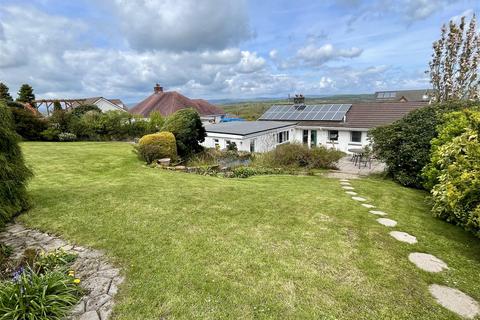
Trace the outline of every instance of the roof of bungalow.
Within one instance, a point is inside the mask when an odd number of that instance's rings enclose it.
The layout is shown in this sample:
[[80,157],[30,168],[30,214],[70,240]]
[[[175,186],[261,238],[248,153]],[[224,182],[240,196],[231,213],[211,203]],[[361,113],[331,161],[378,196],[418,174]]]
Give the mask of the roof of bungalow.
[[[321,109],[325,110],[327,105],[314,105],[309,109],[307,107],[303,110],[310,110],[304,117],[300,116],[295,120],[299,126],[319,126],[326,127],[363,128],[367,129],[389,124],[400,119],[412,111],[428,105],[427,102],[374,102],[370,103],[358,103],[350,105],[346,111],[338,103],[336,109],[329,110],[341,110],[334,113],[332,111],[322,112]],[[285,115],[281,113],[267,113],[272,110],[276,111],[273,105],[259,120],[265,119],[265,115],[268,115],[268,120],[284,121]],[[322,114],[330,115],[330,117],[323,117]]]
[[295,122],[268,121],[241,121],[239,122],[224,122],[217,124],[211,124],[205,126],[207,133],[215,133],[237,135],[244,136],[267,131],[272,130],[284,128],[295,125]]
[[403,90],[385,91],[381,91],[375,92],[375,98],[377,102],[387,101],[390,102],[400,101],[405,102],[426,102],[430,101],[434,93],[434,89],[422,89],[420,90]]

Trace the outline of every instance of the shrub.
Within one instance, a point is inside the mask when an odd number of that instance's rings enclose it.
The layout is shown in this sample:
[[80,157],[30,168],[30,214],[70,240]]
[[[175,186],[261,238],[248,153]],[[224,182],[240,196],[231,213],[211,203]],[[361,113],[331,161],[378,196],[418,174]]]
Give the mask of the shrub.
[[286,144],[278,146],[276,149],[262,155],[257,155],[256,162],[262,166],[271,167],[304,167],[312,169],[320,169],[333,168],[338,160],[340,160],[345,154],[337,150],[331,149],[327,149],[324,147],[317,147],[309,149],[306,145],[294,143],[295,144]]
[[161,113],[157,111],[153,111],[149,116],[148,128],[151,133],[157,132],[161,130],[165,122],[165,120]]
[[77,302],[79,298],[80,288],[75,283],[73,278],[60,271],[55,271],[38,274],[34,272],[31,269],[28,268],[20,270],[13,281],[8,281],[0,282],[0,313],[3,319],[24,319],[35,320],[56,319],[60,320],[65,318],[70,310]]
[[18,144],[18,135],[14,132],[12,117],[10,110],[6,107],[4,102],[0,101],[0,193],[0,227],[15,215],[28,208],[29,204],[26,189],[26,185],[29,179],[32,175],[31,171],[26,167],[21,150]]
[[[23,105],[21,108],[14,106],[10,108],[12,113],[14,122],[15,130],[24,140],[40,140],[42,137],[41,133],[47,129],[47,121],[39,116],[34,114],[30,111],[23,108]],[[9,105],[13,105],[16,103],[9,103]]]
[[387,126],[375,128],[370,131],[374,142],[373,149],[377,157],[386,163],[387,171],[393,178],[396,181],[403,185],[418,188],[423,188],[423,179],[421,173],[423,168],[430,160],[431,140],[437,136],[437,132],[436,128],[443,122],[443,114],[470,106],[471,102],[460,101],[427,106],[410,113],[403,118]]
[[77,136],[75,134],[67,132],[63,132],[58,135],[59,141],[67,142],[71,141],[75,141],[77,140]]
[[167,119],[161,131],[168,131],[173,133],[176,139],[178,154],[183,157],[188,156],[201,151],[203,148],[199,143],[203,142],[206,136],[206,132],[198,114],[194,109],[183,109],[176,112]]
[[97,107],[99,106],[93,105],[82,105],[75,107],[71,112],[72,116],[79,117],[83,116],[86,113],[90,111],[94,111],[100,113],[102,112],[100,108]]
[[[424,173],[437,182],[433,187],[431,191],[433,203],[432,213],[436,216],[447,221],[463,227],[480,237],[480,112],[464,112],[468,123],[460,135],[451,139],[447,136],[456,131],[449,125],[445,126],[439,137],[445,138],[448,142],[436,147],[431,160],[436,162]],[[463,123],[458,114],[452,115],[453,123]],[[439,143],[440,139],[435,142]]]
[[247,178],[254,175],[258,174],[257,170],[255,168],[249,167],[236,167],[238,168],[234,168],[230,177],[237,178]]
[[60,133],[61,135],[61,130],[57,128],[53,127],[50,127],[40,133],[43,139],[50,141],[57,141],[59,138]]
[[140,158],[148,163],[151,163],[155,160],[163,158],[169,158],[173,160],[177,158],[177,149],[176,144],[175,137],[172,133],[168,132],[161,132],[159,133],[151,134],[143,136],[140,140],[137,148],[137,152]]

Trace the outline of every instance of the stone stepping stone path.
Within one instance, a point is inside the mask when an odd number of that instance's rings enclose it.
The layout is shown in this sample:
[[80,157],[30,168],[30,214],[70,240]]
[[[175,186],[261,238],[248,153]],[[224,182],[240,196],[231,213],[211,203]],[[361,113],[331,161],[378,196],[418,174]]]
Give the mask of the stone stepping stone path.
[[347,179],[341,179],[338,181],[343,182],[349,182],[349,180]]
[[370,208],[375,208],[375,206],[370,204],[366,204],[362,203],[361,205],[365,207],[365,208],[372,209]]
[[345,190],[354,190],[354,187],[348,186],[343,186],[341,187]]
[[385,218],[378,218],[376,221],[381,224],[388,227],[395,227],[397,224],[398,223],[394,220],[389,219]]
[[417,243],[417,241],[416,237],[404,232],[397,231],[393,231],[389,233],[392,237],[399,241],[404,242],[409,244],[413,244]]
[[408,259],[413,263],[419,268],[423,270],[428,272],[437,273],[442,271],[448,269],[448,267],[446,263],[438,258],[430,254],[416,252],[409,254]]
[[341,185],[346,186],[350,186],[352,185],[348,182],[340,182]]
[[457,289],[435,284],[429,286],[429,290],[432,295],[440,305],[453,312],[463,317],[468,319],[472,319],[479,315],[480,315],[480,307],[479,303],[469,296]]
[[366,199],[362,197],[359,197],[355,196],[353,197],[352,198],[352,199],[357,201],[362,202],[366,201]]
[[347,191],[344,193],[351,195],[357,195],[357,193],[352,191]]
[[76,320],[105,320],[109,318],[113,309],[114,301],[114,297],[118,291],[118,287],[124,280],[120,273],[120,269],[116,268],[109,263],[102,252],[75,245],[72,245],[59,238],[36,230],[28,229],[19,224],[14,224],[6,227],[4,231],[0,233],[0,240],[13,248],[14,254],[13,258],[17,259],[21,257],[25,249],[30,248],[34,248],[46,251],[52,251],[61,249],[67,252],[77,254],[77,258],[71,267],[75,272],[75,276],[81,279],[81,286],[85,289],[87,293],[71,311],[71,316],[67,319]]
[[383,216],[387,215],[388,214],[382,211],[374,210],[370,210],[369,213],[376,215]]

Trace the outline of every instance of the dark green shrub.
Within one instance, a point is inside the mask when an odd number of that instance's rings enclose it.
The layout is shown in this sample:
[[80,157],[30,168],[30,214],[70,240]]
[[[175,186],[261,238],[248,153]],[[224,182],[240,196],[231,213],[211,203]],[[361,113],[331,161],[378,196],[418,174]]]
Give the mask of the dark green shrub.
[[18,144],[18,136],[14,130],[12,116],[9,108],[6,107],[4,102],[0,101],[0,226],[4,225],[4,223],[10,221],[12,217],[29,207],[28,197],[26,190],[26,185],[29,179],[32,175],[31,171],[26,167],[21,150]]
[[175,137],[172,133],[168,132],[161,132],[159,133],[151,134],[143,136],[140,140],[139,144],[136,148],[137,153],[141,159],[149,164],[156,160],[164,158],[169,158],[173,160],[177,159],[177,149],[176,144]]
[[89,111],[95,111],[99,113],[101,113],[102,112],[100,108],[97,107],[99,106],[93,105],[81,105],[79,106],[74,108],[71,112],[72,115],[76,117],[80,117],[82,116]]
[[176,139],[178,154],[183,157],[188,156],[201,151],[204,148],[199,144],[204,141],[206,136],[206,131],[197,112],[193,109],[183,109],[176,112],[167,119],[162,129],[164,131],[172,132]]
[[157,111],[153,111],[151,114],[150,112],[148,126],[149,133],[159,132],[162,128],[165,122],[165,118],[161,115],[161,113]]
[[42,132],[47,129],[47,121],[43,118],[39,116],[34,114],[30,110],[25,110],[22,105],[22,108],[14,107],[10,108],[12,113],[14,122],[15,130],[24,140],[42,140]]
[[470,102],[460,101],[432,105],[421,108],[410,113],[403,118],[387,126],[375,128],[370,131],[374,144],[373,148],[376,156],[386,164],[387,171],[393,178],[396,181],[403,185],[418,188],[423,188],[423,179],[421,173],[424,167],[430,159],[431,140],[437,136],[437,128],[443,121],[443,114],[453,111],[460,110],[473,104]]
[[20,88],[18,92],[16,101],[26,103],[32,103],[34,99],[35,101],[35,96],[33,92],[33,88],[29,85],[27,84],[23,84]]
[[57,128],[53,127],[50,127],[45,130],[41,132],[41,135],[44,140],[51,141],[58,141],[59,137],[60,133],[61,135],[61,130]]

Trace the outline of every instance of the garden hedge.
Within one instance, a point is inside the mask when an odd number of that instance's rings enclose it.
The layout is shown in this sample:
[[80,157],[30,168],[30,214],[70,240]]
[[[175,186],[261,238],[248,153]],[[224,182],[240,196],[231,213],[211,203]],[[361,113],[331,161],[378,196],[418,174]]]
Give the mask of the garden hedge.
[[177,148],[175,136],[170,132],[166,132],[162,132],[146,135],[142,137],[139,141],[139,145],[137,149],[140,158],[149,163],[153,162],[155,160],[163,158],[169,158],[173,160],[177,159]]
[[19,137],[14,130],[14,126],[10,109],[6,106],[4,102],[0,100],[0,226],[2,226],[16,215],[29,207],[29,203],[26,188],[27,182],[33,173],[26,167],[19,144]]

